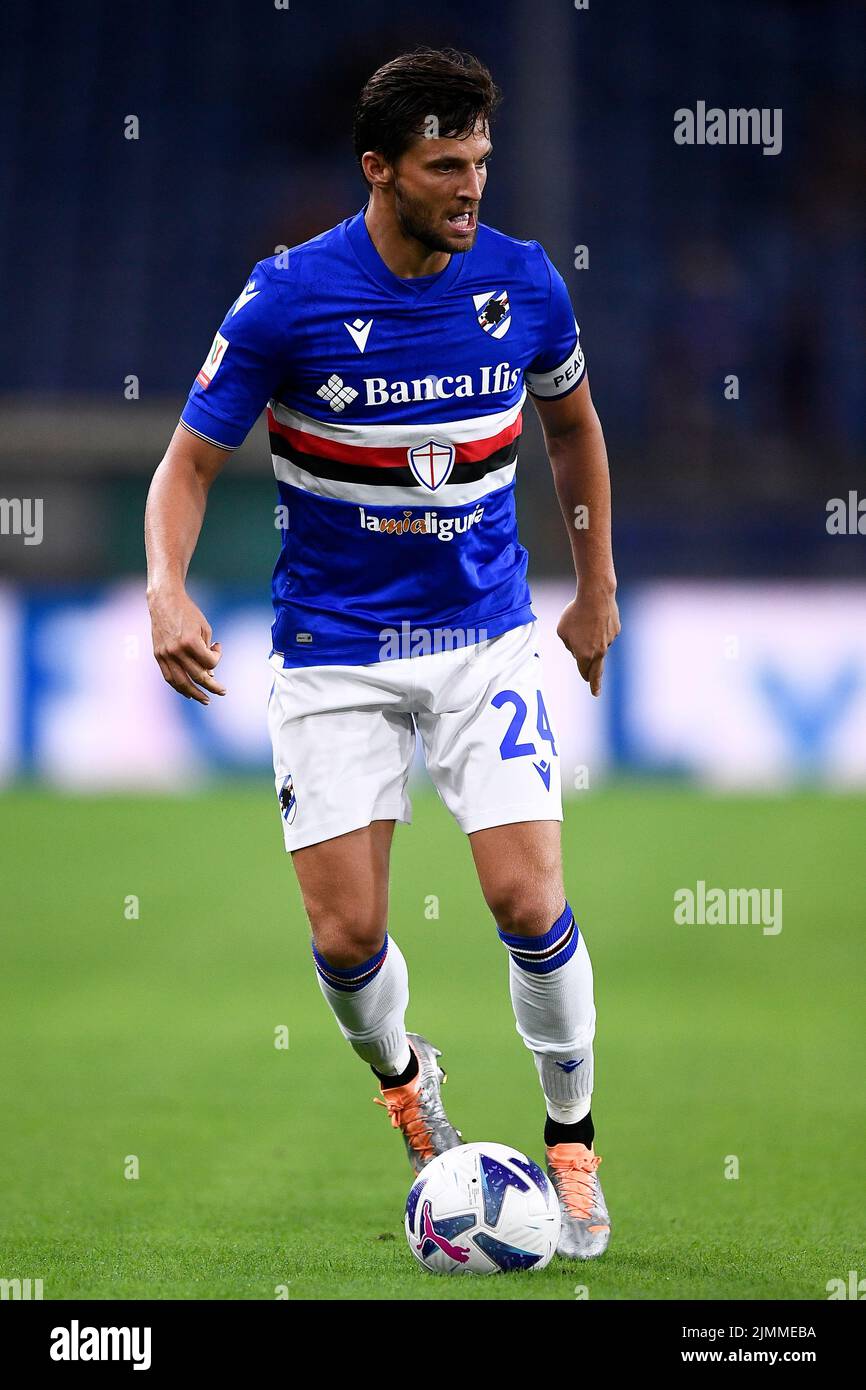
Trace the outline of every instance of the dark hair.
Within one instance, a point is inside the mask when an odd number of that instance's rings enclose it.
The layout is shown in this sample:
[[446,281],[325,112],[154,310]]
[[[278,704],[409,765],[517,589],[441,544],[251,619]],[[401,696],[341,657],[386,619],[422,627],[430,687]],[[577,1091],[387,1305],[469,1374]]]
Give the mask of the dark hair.
[[354,149],[359,162],[367,150],[375,151],[392,165],[408,148],[415,137],[425,134],[427,118],[436,116],[440,138],[468,138],[478,122],[488,123],[502,96],[487,68],[471,54],[448,48],[439,50],[421,46],[384,64],[365,83],[355,107],[353,126]]

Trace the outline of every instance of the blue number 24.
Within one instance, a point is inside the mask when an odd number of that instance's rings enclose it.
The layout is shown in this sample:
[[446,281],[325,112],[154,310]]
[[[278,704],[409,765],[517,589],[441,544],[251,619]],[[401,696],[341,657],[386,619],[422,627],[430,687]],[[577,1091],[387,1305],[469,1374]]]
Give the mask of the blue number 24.
[[[500,756],[504,760],[537,754],[535,743],[518,742],[527,717],[527,706],[522,696],[512,690],[503,690],[494,697],[491,703],[495,708],[500,709],[508,703],[514,707],[514,715],[500,745]],[[553,734],[541,692],[537,690],[537,731],[541,739],[548,742],[551,748],[551,756],[557,756]]]

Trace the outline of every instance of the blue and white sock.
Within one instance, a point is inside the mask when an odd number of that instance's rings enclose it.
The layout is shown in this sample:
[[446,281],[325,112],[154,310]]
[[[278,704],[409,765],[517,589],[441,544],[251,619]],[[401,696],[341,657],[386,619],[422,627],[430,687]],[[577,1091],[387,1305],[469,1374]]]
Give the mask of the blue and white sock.
[[321,991],[333,1012],[343,1035],[362,1059],[384,1075],[398,1075],[409,1066],[411,1054],[405,1031],[405,1014],[409,998],[407,965],[403,956],[393,939],[386,933],[383,944],[379,951],[359,965],[346,969],[335,968],[313,947],[313,955]]
[[563,913],[544,936],[530,937],[498,931],[509,952],[510,991],[518,1032],[533,1054],[550,1118],[562,1124],[574,1124],[590,1112],[593,1078],[593,1041],[596,1017],[593,996],[593,977],[589,954],[567,902]]

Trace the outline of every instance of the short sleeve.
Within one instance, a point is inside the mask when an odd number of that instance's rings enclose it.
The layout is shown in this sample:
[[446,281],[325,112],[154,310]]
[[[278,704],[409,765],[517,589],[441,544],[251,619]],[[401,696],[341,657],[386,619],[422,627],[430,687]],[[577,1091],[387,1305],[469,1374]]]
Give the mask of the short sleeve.
[[580,341],[580,335],[567,287],[562,277],[542,250],[550,285],[547,309],[543,319],[537,354],[525,371],[525,383],[530,394],[543,399],[554,399],[567,395],[579,385],[585,373],[586,365]]
[[207,441],[227,449],[234,449],[241,444],[266,404],[276,392],[286,373],[285,312],[282,300],[283,286],[270,277],[260,262],[253,270],[240,295],[228,311],[191,389],[180,419],[184,426]]

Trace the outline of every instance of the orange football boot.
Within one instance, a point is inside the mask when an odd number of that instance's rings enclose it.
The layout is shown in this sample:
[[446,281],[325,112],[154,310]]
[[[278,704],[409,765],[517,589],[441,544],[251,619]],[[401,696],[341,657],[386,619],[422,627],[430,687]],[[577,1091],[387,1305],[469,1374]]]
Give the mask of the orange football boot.
[[413,1080],[403,1086],[385,1088],[380,1085],[381,1096],[374,1101],[387,1109],[393,1127],[402,1131],[409,1160],[416,1175],[436,1156],[462,1144],[462,1135],[448,1120],[441,1098],[441,1086],[447,1077],[437,1060],[442,1053],[421,1035],[409,1033],[406,1038],[418,1059],[419,1069]]
[[562,1223],[557,1252],[565,1257],[584,1260],[594,1258],[604,1253],[610,1239],[610,1219],[597,1173],[602,1158],[581,1143],[558,1143],[547,1148],[547,1172],[559,1199]]

